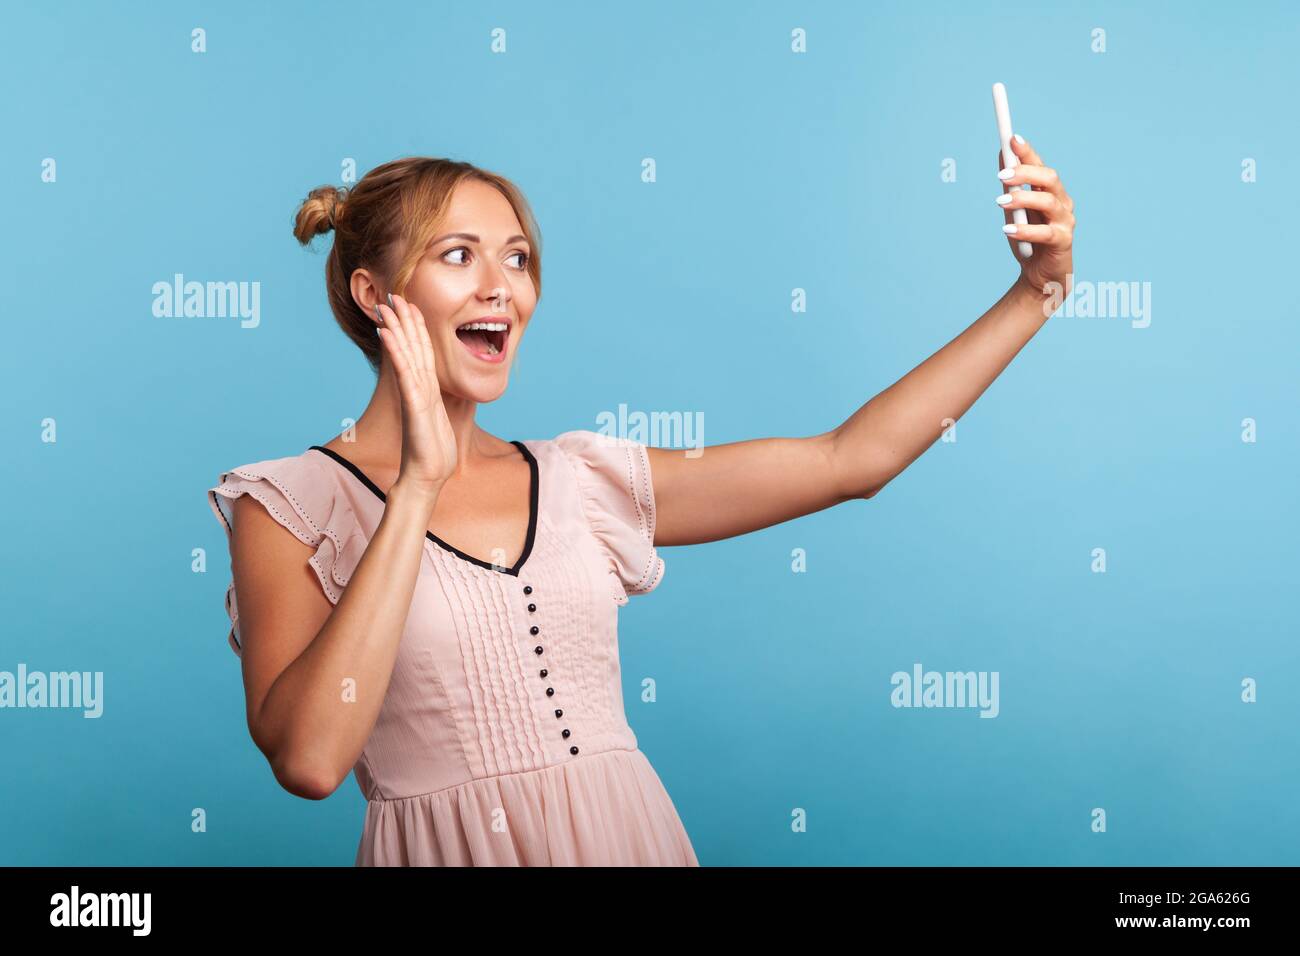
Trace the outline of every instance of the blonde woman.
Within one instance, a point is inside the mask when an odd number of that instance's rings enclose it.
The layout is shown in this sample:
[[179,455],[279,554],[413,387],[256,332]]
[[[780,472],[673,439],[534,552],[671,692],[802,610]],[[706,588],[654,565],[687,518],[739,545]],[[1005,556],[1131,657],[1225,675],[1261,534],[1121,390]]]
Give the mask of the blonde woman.
[[226,593],[230,646],[241,656],[250,733],[285,790],[311,800],[329,796],[351,771],[367,800],[357,865],[699,865],[691,842],[668,795],[625,720],[616,637],[618,607],[658,586],[665,569],[657,548],[728,538],[877,493],[967,410],[1047,318],[1044,289],[1071,273],[1072,203],[1053,172],[1021,141],[1015,171],[1004,210],[1027,208],[1032,222],[1015,236],[1035,245],[1008,292],[961,335],[834,429],[809,437],[761,439],[708,447],[699,458],[577,428],[545,440],[502,440],[477,426],[477,407],[501,397],[541,292],[540,238],[526,200],[509,180],[468,164],[433,158],[406,158],[375,168],[348,192],[325,186],[310,193],[296,219],[299,241],[334,230],[325,276],[332,313],[378,374],[376,391],[352,430],[296,455],[252,463],[223,472],[207,497],[229,535],[233,579]]

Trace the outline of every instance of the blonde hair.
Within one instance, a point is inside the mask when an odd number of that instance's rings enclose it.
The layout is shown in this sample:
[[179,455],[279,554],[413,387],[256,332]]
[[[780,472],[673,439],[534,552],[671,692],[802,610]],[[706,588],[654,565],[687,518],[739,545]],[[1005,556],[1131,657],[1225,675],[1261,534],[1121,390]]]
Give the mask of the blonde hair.
[[441,225],[455,187],[464,180],[475,179],[497,188],[512,206],[531,248],[526,268],[541,299],[541,233],[523,193],[507,178],[466,163],[442,158],[410,157],[388,162],[371,170],[352,187],[321,186],[309,192],[295,216],[294,235],[302,245],[308,245],[314,237],[333,230],[335,235],[326,265],[326,284],[330,308],[343,332],[360,348],[377,374],[383,349],[373,318],[365,314],[352,297],[349,279],[357,268],[370,268],[388,279],[391,290],[400,295]]

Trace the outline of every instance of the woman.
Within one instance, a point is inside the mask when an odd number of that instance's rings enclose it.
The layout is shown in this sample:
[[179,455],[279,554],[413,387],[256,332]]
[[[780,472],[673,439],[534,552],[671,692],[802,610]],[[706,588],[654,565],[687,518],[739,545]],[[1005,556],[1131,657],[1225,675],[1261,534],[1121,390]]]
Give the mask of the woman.
[[504,441],[477,427],[476,406],[500,398],[540,293],[540,248],[528,203],[509,181],[467,164],[421,157],[375,168],[346,195],[330,186],[313,191],[298,212],[295,233],[301,242],[334,229],[326,276],[331,310],[379,375],[375,394],[354,428],[299,455],[249,464],[222,474],[208,501],[230,536],[233,579],[227,593],[231,646],[242,659],[250,733],[287,791],[313,800],[329,796],[352,771],[368,801],[357,865],[698,865],[690,838],[624,717],[616,639],[617,607],[655,588],[664,573],[657,547],[720,540],[877,493],[969,408],[1050,315],[1049,291],[1071,274],[1072,203],[1054,172],[1018,137],[1014,175],[1004,179],[1003,209],[1027,208],[1031,222],[1007,241],[1029,241],[1035,250],[1006,294],[961,335],[831,431],[805,438],[760,439],[710,447],[697,457],[574,429],[549,440]]

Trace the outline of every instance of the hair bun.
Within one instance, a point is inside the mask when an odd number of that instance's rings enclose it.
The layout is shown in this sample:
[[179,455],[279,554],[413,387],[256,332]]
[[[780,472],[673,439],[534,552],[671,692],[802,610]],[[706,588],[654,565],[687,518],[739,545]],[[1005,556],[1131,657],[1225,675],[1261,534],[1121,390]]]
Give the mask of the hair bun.
[[333,230],[342,214],[347,191],[331,185],[327,185],[312,190],[302,204],[295,219],[294,235],[304,246],[316,236]]

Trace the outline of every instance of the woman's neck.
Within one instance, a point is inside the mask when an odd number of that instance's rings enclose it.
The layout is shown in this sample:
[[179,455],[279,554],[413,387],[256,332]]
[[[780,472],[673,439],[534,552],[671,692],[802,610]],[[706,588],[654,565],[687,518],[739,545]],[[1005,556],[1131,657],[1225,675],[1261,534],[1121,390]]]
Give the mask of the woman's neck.
[[[364,470],[363,461],[376,471],[397,474],[400,469],[402,436],[401,399],[396,376],[389,363],[384,362],[371,400],[353,427],[351,441],[342,442],[349,449],[348,456]],[[512,446],[481,429],[476,422],[477,402],[444,392],[441,397],[457,444],[457,475],[466,470],[472,471],[486,459],[519,454]]]

